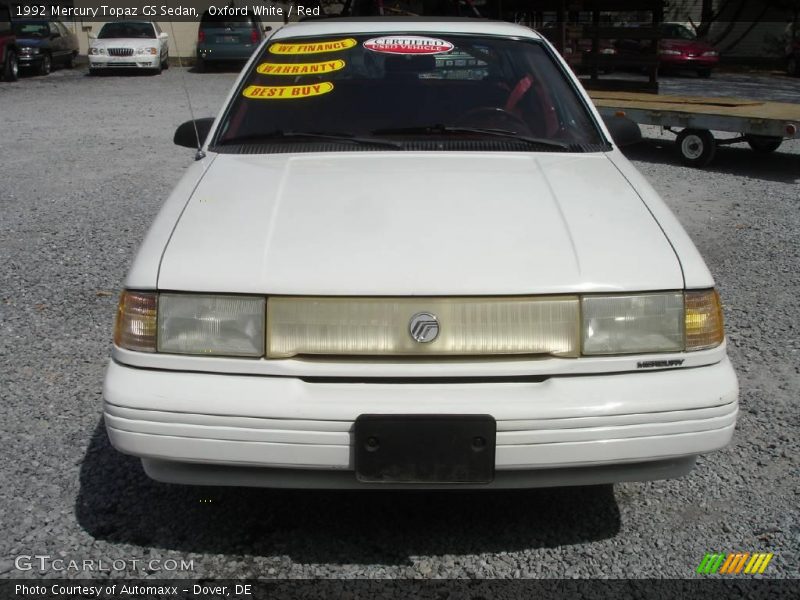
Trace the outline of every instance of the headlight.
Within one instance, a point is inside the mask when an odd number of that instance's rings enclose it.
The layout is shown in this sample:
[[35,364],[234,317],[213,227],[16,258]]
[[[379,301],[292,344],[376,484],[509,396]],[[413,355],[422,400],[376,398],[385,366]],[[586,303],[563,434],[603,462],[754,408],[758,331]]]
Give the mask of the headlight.
[[94,47],[89,49],[89,54],[92,55],[106,55],[107,53],[106,49],[104,48],[96,48]]
[[20,49],[20,53],[24,55],[33,55],[41,53],[39,48],[29,47],[23,47],[21,48]]
[[139,48],[136,50],[136,54],[139,55],[156,55],[157,53],[157,49],[153,47],[149,47],[147,48]]
[[702,56],[707,57],[713,57],[718,55],[718,53],[719,52],[711,50],[713,51],[707,51],[702,54]]
[[582,300],[583,355],[621,354],[679,351],[684,350],[684,298],[682,292],[671,292],[635,295],[586,296]]
[[685,327],[686,349],[688,351],[705,349],[714,347],[722,343],[724,336],[724,326],[720,299],[717,291],[712,289],[699,291],[687,291],[685,295]]
[[120,296],[117,313],[114,336],[114,343],[118,346],[130,350],[145,352],[156,352],[156,334],[157,324],[156,319],[157,297],[155,293],[132,291],[124,291]]
[[660,52],[661,55],[681,55],[682,53],[681,51],[675,50],[662,49]]
[[265,297],[259,297],[161,293],[158,302],[158,339],[157,348],[159,352],[186,354],[259,357],[264,354]]

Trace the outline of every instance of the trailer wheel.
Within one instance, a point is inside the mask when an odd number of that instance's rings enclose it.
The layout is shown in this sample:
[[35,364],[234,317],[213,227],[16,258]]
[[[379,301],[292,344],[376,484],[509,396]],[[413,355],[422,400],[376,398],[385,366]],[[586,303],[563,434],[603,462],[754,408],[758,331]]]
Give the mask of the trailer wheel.
[[703,167],[709,164],[712,160],[716,152],[716,141],[711,132],[707,130],[691,129],[684,129],[678,134],[676,142],[684,164],[695,167]]
[[757,153],[766,154],[773,152],[781,145],[783,139],[779,137],[755,135],[746,135],[745,138],[750,147]]

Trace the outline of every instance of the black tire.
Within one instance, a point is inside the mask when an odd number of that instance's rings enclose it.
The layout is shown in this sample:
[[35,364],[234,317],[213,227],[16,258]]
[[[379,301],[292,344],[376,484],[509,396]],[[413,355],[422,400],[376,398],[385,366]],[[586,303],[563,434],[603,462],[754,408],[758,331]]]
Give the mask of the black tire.
[[74,54],[70,54],[64,64],[65,68],[69,69],[73,69],[75,65],[74,64],[75,55]]
[[39,74],[44,76],[49,75],[52,69],[52,59],[49,54],[45,53],[42,57],[38,70]]
[[8,49],[5,64],[3,68],[3,79],[8,82],[17,81],[19,76],[19,67],[17,55],[13,49]]
[[705,68],[703,69],[698,69],[697,72],[698,77],[703,78],[709,78],[711,75],[711,69],[709,68]]
[[203,73],[207,71],[207,65],[205,61],[201,58],[197,58],[195,62],[195,71],[199,73]]
[[754,151],[761,154],[768,154],[775,151],[782,143],[783,139],[779,137],[755,135],[746,135],[745,138],[747,142]]
[[162,64],[162,69],[164,70],[168,70],[170,65],[169,64],[169,57],[168,54]]
[[707,130],[691,129],[684,129],[678,135],[676,142],[683,163],[688,166],[697,167],[703,167],[708,165],[713,159],[715,155],[717,146],[716,141],[711,132]]
[[89,66],[88,73],[91,76],[98,76],[99,74],[99,69],[90,67]]

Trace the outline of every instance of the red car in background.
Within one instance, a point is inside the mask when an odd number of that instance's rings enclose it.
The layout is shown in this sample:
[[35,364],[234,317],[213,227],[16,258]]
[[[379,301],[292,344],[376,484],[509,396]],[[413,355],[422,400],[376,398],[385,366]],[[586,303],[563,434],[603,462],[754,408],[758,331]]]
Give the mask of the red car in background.
[[662,23],[661,28],[662,37],[659,48],[659,66],[661,70],[693,70],[701,77],[709,77],[713,68],[719,64],[719,54],[711,45],[698,39],[694,31],[684,25],[677,23]]
[[12,29],[9,7],[0,3],[0,77],[6,81],[16,81],[18,77],[18,55],[15,35]]

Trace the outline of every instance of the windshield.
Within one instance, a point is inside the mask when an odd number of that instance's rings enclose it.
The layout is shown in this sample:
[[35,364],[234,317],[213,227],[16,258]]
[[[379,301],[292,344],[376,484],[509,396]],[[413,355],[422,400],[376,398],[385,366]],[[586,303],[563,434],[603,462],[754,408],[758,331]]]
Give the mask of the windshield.
[[148,23],[120,22],[112,22],[103,26],[98,35],[98,39],[127,38],[155,39],[156,35],[152,24]]
[[[507,150],[510,143],[536,141],[542,149],[579,151],[605,142],[577,92],[541,42],[483,36],[414,34],[388,35],[373,34],[284,39],[267,44],[225,114],[214,145],[270,142],[300,144],[320,144],[320,134],[357,137],[378,147],[374,140],[385,142],[379,147],[391,148],[414,140],[441,141],[429,149]],[[485,142],[480,148],[463,144],[475,140]]]
[[666,39],[675,39],[692,40],[696,39],[696,35],[688,28],[679,24],[662,24],[662,36]]
[[20,21],[18,22],[13,22],[13,30],[16,35],[22,37],[48,37],[50,32],[48,22],[30,22]]

